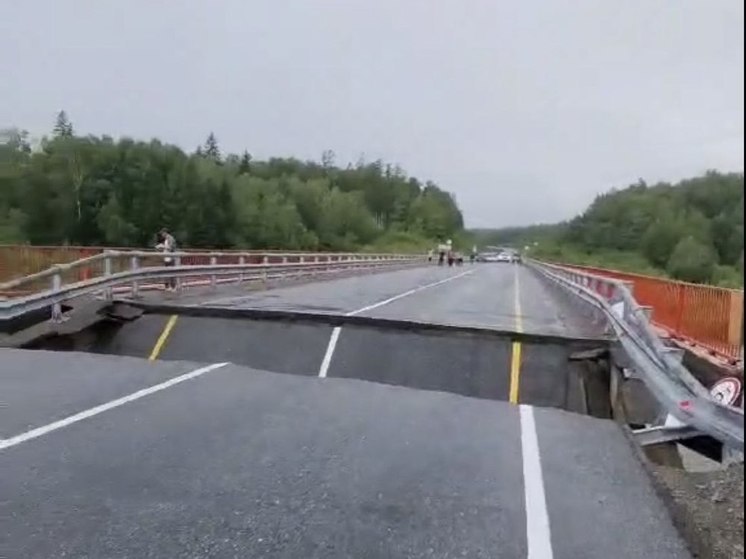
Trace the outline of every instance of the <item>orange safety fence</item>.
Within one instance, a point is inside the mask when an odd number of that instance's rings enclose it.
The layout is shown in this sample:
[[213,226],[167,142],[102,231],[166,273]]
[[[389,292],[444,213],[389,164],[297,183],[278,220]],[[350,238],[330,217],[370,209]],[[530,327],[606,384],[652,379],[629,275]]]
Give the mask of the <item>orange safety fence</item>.
[[[64,264],[95,255],[103,251],[100,247],[45,246],[6,245],[0,245],[0,283],[5,282],[42,271],[58,264]],[[79,279],[87,279],[83,277]]]
[[652,308],[652,321],[654,325],[664,330],[671,336],[700,346],[731,361],[736,361],[741,357],[744,291],[689,283],[651,276],[593,267],[561,264],[563,267],[631,283],[634,299],[641,305]]

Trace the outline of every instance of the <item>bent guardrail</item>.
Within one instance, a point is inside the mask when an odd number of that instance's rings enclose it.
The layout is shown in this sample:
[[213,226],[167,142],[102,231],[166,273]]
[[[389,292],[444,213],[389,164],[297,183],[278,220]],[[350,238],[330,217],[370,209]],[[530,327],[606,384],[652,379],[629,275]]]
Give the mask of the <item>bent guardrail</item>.
[[698,347],[732,365],[743,359],[742,335],[744,290],[696,284],[669,279],[603,268],[564,264],[557,261],[558,266],[629,283],[636,302],[652,308],[651,322],[672,338],[684,342],[689,346]]
[[[52,319],[60,319],[62,303],[85,295],[102,295],[110,300],[116,288],[137,297],[142,289],[160,287],[153,283],[168,278],[175,278],[177,291],[189,286],[204,285],[291,276],[329,273],[335,271],[416,265],[424,262],[424,258],[416,255],[352,254],[319,253],[315,254],[273,253],[262,256],[259,263],[247,262],[248,258],[257,259],[257,253],[211,253],[178,252],[167,254],[175,261],[169,266],[164,265],[164,254],[150,251],[109,251],[66,264],[62,264],[28,276],[0,284],[0,292],[11,293],[10,297],[0,301],[0,320],[12,319],[28,313],[51,307]],[[89,270],[84,279],[80,279],[83,270]],[[202,261],[206,263],[185,263],[185,259],[194,262]]]
[[649,318],[650,310],[639,305],[632,295],[629,283],[531,259],[528,264],[536,270],[603,314],[625,352],[632,361],[649,390],[665,410],[682,423],[691,426],[723,443],[727,447],[743,452],[744,446],[744,410],[715,401],[704,386],[697,381],[681,362],[681,351],[666,347],[652,328]]

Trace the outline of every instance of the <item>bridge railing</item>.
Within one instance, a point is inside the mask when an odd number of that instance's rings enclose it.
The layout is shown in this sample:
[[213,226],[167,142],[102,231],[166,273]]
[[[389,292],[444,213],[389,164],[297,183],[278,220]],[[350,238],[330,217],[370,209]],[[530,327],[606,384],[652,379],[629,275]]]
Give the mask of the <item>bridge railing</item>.
[[[67,264],[93,256],[100,255],[107,251],[115,251],[124,252],[138,249],[116,247],[71,246],[0,245],[0,283],[6,282],[41,272],[49,268],[62,264]],[[275,250],[221,250],[220,255],[236,255],[236,259],[243,254],[250,261],[261,262],[264,255],[295,256],[307,255],[312,256],[326,253],[303,251]],[[208,250],[182,249],[181,252],[192,255],[192,259],[184,259],[185,264],[209,261]],[[79,280],[85,280],[96,272],[95,268],[81,268]]]
[[[61,304],[77,297],[95,295],[111,298],[115,292],[125,292],[137,297],[143,289],[164,289],[164,280],[171,278],[175,279],[177,292],[186,287],[255,280],[267,280],[280,277],[320,275],[349,270],[401,267],[424,263],[424,256],[393,254],[315,253],[201,252],[178,252],[166,254],[152,251],[107,251],[64,264],[59,264],[38,272],[0,284],[0,291],[4,299],[0,301],[0,319],[12,319],[34,311],[50,307],[54,319],[60,318]],[[171,265],[166,265],[165,256],[172,258]]]
[[618,341],[651,392],[665,410],[681,422],[711,436],[742,453],[744,444],[744,415],[742,409],[716,401],[708,391],[682,364],[682,351],[666,346],[653,328],[650,320],[652,309],[639,304],[632,293],[633,284],[619,279],[606,277],[570,267],[531,260],[527,264],[569,292],[596,312],[602,313],[615,334]]
[[639,274],[593,267],[558,264],[567,269],[575,270],[596,276],[620,280],[628,285],[636,301],[641,305],[650,309],[652,323],[672,337],[700,347],[733,364],[742,358],[742,335],[744,292],[740,290],[695,284]]

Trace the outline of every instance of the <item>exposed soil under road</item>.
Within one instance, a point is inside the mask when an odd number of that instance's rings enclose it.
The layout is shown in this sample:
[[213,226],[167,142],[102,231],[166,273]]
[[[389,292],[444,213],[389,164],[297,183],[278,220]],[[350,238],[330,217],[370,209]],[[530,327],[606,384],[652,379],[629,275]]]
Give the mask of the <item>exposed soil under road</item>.
[[653,473],[665,495],[679,529],[691,547],[694,557],[713,559],[744,559],[744,464],[734,464],[723,470],[708,472],[692,472],[661,466],[653,466]]

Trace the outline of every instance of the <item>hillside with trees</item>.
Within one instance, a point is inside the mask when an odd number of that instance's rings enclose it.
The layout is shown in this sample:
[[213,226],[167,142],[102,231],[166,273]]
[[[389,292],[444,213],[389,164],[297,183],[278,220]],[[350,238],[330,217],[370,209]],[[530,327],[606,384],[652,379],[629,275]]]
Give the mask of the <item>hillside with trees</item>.
[[280,157],[258,162],[249,154],[223,154],[213,133],[193,154],[163,142],[77,135],[64,111],[58,115],[52,134],[32,149],[26,132],[15,129],[0,131],[0,243],[58,244],[151,247],[154,233],[165,226],[174,233],[181,247],[334,250],[384,249],[391,250],[420,250],[433,244],[438,239],[457,236],[463,230],[463,218],[453,196],[434,183],[408,176],[400,167],[377,161],[337,167],[333,151],[324,151],[320,163]]
[[674,184],[662,183],[649,186],[644,181],[598,196],[583,214],[567,222],[559,224],[476,232],[480,240],[532,247],[534,253],[552,260],[609,267],[666,276],[696,283],[708,283],[731,287],[743,287],[744,245],[744,177],[742,173],[725,174],[711,171],[704,175]]

